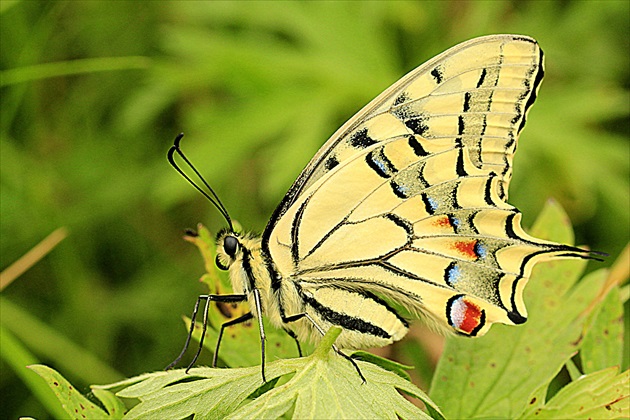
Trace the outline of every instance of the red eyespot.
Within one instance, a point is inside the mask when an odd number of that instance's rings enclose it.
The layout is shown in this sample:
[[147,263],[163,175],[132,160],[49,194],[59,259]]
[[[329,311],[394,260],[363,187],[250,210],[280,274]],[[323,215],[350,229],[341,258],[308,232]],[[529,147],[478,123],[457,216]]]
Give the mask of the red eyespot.
[[449,324],[460,332],[466,335],[475,336],[478,332],[485,324],[485,312],[479,306],[468,299],[463,295],[456,295],[447,301],[446,313]]

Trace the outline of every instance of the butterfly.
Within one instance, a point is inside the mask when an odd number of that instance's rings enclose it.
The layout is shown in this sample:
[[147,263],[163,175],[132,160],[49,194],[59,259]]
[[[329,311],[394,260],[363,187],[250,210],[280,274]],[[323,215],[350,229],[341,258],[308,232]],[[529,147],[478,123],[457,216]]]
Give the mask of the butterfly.
[[[237,232],[223,203],[180,150],[180,134],[168,154],[170,163],[215,205],[229,225],[217,237],[217,267],[229,271],[234,294],[200,296],[194,308],[193,321],[201,303],[220,302],[249,302],[250,312],[223,325],[213,360],[215,364],[224,327],[253,319],[258,320],[262,346],[262,373],[264,381],[265,339],[262,315],[300,341],[320,338],[332,325],[343,328],[334,350],[351,361],[341,350],[386,346],[406,336],[410,317],[421,318],[438,331],[478,337],[486,333],[493,323],[522,324],[528,319],[522,294],[534,264],[553,258],[593,258],[588,250],[533,238],[521,228],[521,213],[507,202],[514,152],[529,109],[535,100],[544,74],[542,50],[534,39],[519,35],[492,35],[473,39],[455,46],[416,68],[378,96],[335,132],[310,161],[275,210],[261,237]],[[196,173],[210,192],[203,191],[174,162],[176,152]],[[188,347],[194,323],[183,351],[171,366],[177,363]]]

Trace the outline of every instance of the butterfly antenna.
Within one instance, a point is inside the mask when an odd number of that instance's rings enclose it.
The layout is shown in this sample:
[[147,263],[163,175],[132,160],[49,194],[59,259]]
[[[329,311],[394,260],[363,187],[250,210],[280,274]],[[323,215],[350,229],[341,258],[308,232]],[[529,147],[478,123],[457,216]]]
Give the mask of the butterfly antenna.
[[[167,154],[168,161],[175,170],[181,175],[195,188],[215,206],[225,219],[227,222],[231,231],[234,232],[232,221],[225,207],[222,203],[218,196],[195,167],[184,154],[180,148],[180,142],[184,135],[182,132],[175,139],[173,144]],[[205,191],[187,175],[184,172],[177,164],[174,159],[174,155],[176,152],[197,176],[210,193],[210,195]]]

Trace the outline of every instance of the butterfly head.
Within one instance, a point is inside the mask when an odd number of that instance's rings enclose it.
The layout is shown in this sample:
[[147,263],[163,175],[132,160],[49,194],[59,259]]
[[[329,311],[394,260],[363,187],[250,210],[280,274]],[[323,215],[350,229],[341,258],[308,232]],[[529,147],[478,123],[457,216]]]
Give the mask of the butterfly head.
[[228,229],[223,229],[217,236],[217,255],[215,261],[218,268],[225,271],[229,269],[232,264],[241,256],[243,247],[242,248],[241,236],[237,233],[233,232]]
[[228,228],[220,231],[217,236],[216,249],[217,255],[215,261],[216,265],[220,270],[229,271],[230,279],[234,293],[248,294],[255,288],[266,288],[270,283],[268,276],[264,275],[262,260],[261,247],[261,239],[248,233],[244,234],[235,232]]

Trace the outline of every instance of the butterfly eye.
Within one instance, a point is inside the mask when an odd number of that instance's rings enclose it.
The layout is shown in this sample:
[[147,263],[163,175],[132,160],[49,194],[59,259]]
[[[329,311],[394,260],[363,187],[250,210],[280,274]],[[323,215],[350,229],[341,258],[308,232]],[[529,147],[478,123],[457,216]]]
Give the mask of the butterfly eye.
[[227,271],[229,267],[225,266],[220,260],[218,255],[217,254],[215,261],[216,265],[220,270]]
[[234,258],[238,249],[238,245],[239,245],[238,241],[235,237],[231,236],[226,236],[224,240],[224,251],[232,258]]

